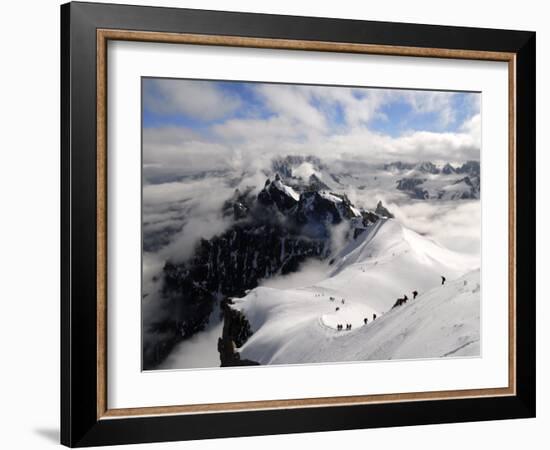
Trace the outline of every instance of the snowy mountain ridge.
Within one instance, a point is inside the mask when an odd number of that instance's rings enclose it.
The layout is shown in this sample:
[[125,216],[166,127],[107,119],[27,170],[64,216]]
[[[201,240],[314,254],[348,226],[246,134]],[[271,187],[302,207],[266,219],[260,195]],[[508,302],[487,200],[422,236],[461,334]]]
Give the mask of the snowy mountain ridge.
[[[461,255],[450,251],[404,227],[394,220],[384,219],[370,226],[368,230],[347,245],[327,268],[326,279],[313,285],[289,289],[258,287],[242,298],[234,298],[231,307],[241,313],[250,324],[251,335],[238,351],[241,357],[262,364],[277,364],[419,357],[423,355],[449,355],[458,353],[457,348],[465,343],[480,341],[472,331],[478,329],[479,311],[479,270],[468,273],[472,262]],[[414,310],[427,314],[434,326],[451,326],[449,333],[443,341],[431,342],[425,334],[434,330],[418,325]],[[422,348],[402,342],[397,346],[396,341],[408,328],[422,344]],[[421,294],[407,305],[391,310],[396,299],[408,294],[411,300],[414,289]],[[466,307],[459,314],[455,312],[456,302],[464,293],[468,301],[462,302]],[[476,354],[479,346],[467,344],[459,354]],[[441,275],[454,281],[441,285]],[[474,289],[465,294],[464,287],[468,285]],[[351,325],[351,330],[345,330],[346,325]]]

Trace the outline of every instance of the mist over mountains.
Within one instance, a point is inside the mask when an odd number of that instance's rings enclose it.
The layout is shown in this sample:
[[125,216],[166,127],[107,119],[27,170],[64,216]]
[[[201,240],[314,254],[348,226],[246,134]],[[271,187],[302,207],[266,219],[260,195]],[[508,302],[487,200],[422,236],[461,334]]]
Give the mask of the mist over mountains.
[[[371,228],[386,221],[407,223],[430,240],[435,236],[406,219],[411,206],[435,208],[441,216],[460,215],[478,208],[480,171],[478,162],[472,161],[457,165],[425,163],[349,164],[342,161],[332,164],[314,156],[291,155],[274,159],[257,173],[209,172],[184,176],[178,180],[144,186],[144,243],[145,261],[152,261],[144,285],[143,361],[145,370],[160,367],[179,344],[204,335],[210,338],[209,350],[215,344],[222,365],[259,363],[257,359],[241,357],[237,348],[245,344],[254,332],[243,310],[231,307],[232,298],[246,298],[251,290],[271,280],[294,278],[294,285],[303,272],[313,280],[327,280],[341,249],[372,233]],[[468,268],[476,268],[476,233],[472,232],[474,243],[463,242]],[[354,323],[375,312],[380,316],[384,311],[372,306],[358,310]],[[432,273],[431,282],[418,285],[427,288],[438,282],[437,271],[452,272],[446,265]],[[404,180],[422,180],[408,190]],[[393,289],[386,291],[388,303],[394,303]],[[183,362],[171,359],[172,367],[187,367]],[[469,215],[472,230],[479,224]],[[476,180],[465,188],[464,178]],[[428,195],[418,195],[419,189],[424,189]],[[211,360],[202,365],[213,365]]]

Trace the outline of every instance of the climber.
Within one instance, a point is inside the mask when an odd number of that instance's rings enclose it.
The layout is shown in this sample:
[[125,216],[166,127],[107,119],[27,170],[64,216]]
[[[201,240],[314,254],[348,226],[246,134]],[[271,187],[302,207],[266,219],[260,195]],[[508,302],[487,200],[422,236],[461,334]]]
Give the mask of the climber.
[[376,320],[376,316],[377,317],[375,313],[373,315],[373,321]]
[[417,297],[418,293],[415,289],[412,294],[413,294],[413,299],[415,299]]
[[443,276],[441,276],[442,282],[441,284],[444,285],[446,280],[447,279]]
[[364,318],[364,324],[366,325],[368,322],[368,318]]

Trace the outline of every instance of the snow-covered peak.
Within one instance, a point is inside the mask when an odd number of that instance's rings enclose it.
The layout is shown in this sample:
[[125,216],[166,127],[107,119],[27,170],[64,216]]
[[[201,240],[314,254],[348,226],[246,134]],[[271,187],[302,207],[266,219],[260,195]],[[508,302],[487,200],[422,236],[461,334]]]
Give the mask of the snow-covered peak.
[[[240,299],[235,299],[232,307],[244,314],[250,324],[253,334],[239,350],[242,357],[264,364],[282,364],[429,357],[443,357],[479,354],[479,305],[480,291],[479,270],[455,253],[448,250],[402,226],[389,218],[371,226],[370,230],[340,252],[335,263],[338,267],[332,271],[328,268],[323,280],[312,285],[299,288],[280,289],[265,287],[256,288]],[[407,304],[392,309],[396,300],[407,294],[410,300]],[[351,329],[338,329],[341,324],[351,325]],[[418,297],[413,300],[412,291],[417,291]],[[443,286],[441,276],[445,276],[447,281]]]
[[380,199],[374,212],[378,215],[382,217],[389,218],[394,218],[394,216],[383,204],[381,200]]
[[465,173],[474,176],[479,176],[480,174],[480,162],[478,161],[467,161],[467,162],[463,164],[460,168],[457,169],[457,173]]
[[332,193],[327,191],[320,191],[319,194],[323,199],[328,200],[334,203],[341,203],[343,202],[343,198]]
[[276,180],[272,182],[272,186],[282,192],[286,195],[289,196],[295,200],[296,202],[299,201],[300,195],[291,187],[284,184],[283,183],[278,175],[277,174]]
[[448,175],[456,173],[456,169],[449,163],[446,163],[442,169],[442,173],[446,175]]
[[435,174],[439,173],[439,169],[431,162],[421,162],[415,166],[414,170],[425,173]]
[[284,212],[289,210],[295,206],[300,201],[300,195],[291,187],[285,184],[279,174],[276,174],[275,179],[272,181],[268,178],[263,189],[262,189],[258,195],[258,200],[265,205],[275,205],[280,211]]

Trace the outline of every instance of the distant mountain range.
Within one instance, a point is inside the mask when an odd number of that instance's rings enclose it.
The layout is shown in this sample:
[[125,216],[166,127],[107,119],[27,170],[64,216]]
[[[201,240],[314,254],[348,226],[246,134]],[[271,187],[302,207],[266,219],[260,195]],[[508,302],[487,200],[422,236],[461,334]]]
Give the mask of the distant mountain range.
[[408,193],[414,199],[441,199],[445,200],[468,199],[480,199],[480,166],[478,161],[469,161],[456,167],[448,163],[440,168],[429,162],[425,162],[414,165],[410,164],[396,163],[385,165],[386,170],[393,171],[405,176],[397,180],[397,189]]
[[[362,189],[377,187],[390,191],[396,189],[418,200],[447,200],[480,199],[480,166],[479,161],[468,161],[460,165],[453,165],[449,163],[439,166],[431,162],[409,163],[399,161],[380,165],[375,165],[363,167],[359,170],[348,169],[344,170],[335,168],[323,163],[316,157],[289,156],[273,161],[272,167],[273,173],[281,174],[289,185],[299,187],[309,183],[315,189],[337,190],[352,187]],[[303,171],[299,169],[307,165],[312,173],[307,180],[303,175]]]

